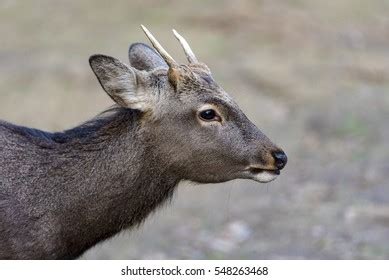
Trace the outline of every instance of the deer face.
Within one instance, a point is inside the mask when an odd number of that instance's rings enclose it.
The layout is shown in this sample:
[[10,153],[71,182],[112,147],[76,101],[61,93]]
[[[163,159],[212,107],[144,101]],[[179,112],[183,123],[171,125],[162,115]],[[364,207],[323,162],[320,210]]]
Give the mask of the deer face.
[[189,61],[189,65],[178,65],[166,52],[149,32],[144,28],[145,32],[158,52],[143,44],[135,44],[130,47],[129,56],[132,68],[111,57],[99,55],[91,56],[90,63],[92,68],[102,86],[115,102],[121,106],[142,111],[144,115],[142,125],[157,148],[155,152],[180,178],[203,183],[213,183],[226,181],[238,178],[252,179],[261,182],[268,182],[275,179],[287,162],[287,158],[284,152],[270,141],[246,116],[232,99],[213,79],[210,71],[206,65],[198,62],[186,41],[179,34],[174,31],[175,35],[182,45]]

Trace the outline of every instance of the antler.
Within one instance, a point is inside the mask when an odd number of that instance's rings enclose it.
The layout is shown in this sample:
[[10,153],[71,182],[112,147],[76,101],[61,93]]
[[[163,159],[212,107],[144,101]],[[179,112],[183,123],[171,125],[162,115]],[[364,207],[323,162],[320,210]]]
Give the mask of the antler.
[[181,46],[182,46],[187,58],[190,63],[197,63],[198,61],[196,57],[190,47],[187,41],[174,29],[172,30],[174,34],[174,35],[179,42],[180,42]]
[[[162,57],[169,66],[171,68],[178,65],[177,63],[167,52],[155,38],[147,28],[143,25],[141,25],[142,28],[144,32],[154,47]],[[198,61],[196,57],[190,47],[187,41],[174,29],[172,30],[174,34],[174,35],[181,45],[190,64],[191,63],[198,63]]]
[[178,65],[177,63],[167,52],[160,44],[151,33],[145,26],[141,25],[142,28],[145,34],[148,38],[154,47],[162,57],[168,65],[171,69],[172,68]]

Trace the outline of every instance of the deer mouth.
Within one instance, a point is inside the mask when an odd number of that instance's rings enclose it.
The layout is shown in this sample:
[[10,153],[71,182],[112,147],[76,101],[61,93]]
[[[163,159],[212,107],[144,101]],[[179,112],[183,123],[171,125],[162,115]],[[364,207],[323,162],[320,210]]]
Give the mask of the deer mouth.
[[280,170],[276,169],[277,170],[271,170],[263,169],[255,167],[250,167],[248,170],[249,175],[250,173],[250,178],[254,180],[259,182],[264,183],[270,182],[276,179],[279,174],[280,176]]

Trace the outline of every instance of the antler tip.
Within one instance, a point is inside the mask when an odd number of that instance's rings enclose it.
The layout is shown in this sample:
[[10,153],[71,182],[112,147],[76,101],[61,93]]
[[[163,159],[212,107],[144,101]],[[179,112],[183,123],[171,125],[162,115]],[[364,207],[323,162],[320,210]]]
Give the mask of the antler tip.
[[197,63],[198,61],[185,38],[180,35],[175,29],[172,29],[173,33],[176,38],[180,43],[183,48],[189,62],[192,63]]
[[145,34],[149,33],[149,31],[142,23],[140,26],[142,28],[143,32],[147,33]]
[[174,29],[172,29],[172,31],[174,35],[176,38],[177,39],[180,41],[181,39],[182,41],[182,36]]

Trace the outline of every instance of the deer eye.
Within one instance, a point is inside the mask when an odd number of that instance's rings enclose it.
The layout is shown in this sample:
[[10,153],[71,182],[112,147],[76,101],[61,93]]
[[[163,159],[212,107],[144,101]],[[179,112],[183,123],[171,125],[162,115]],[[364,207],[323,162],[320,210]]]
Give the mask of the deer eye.
[[217,114],[215,110],[211,109],[207,109],[202,111],[199,113],[200,118],[205,121],[220,121],[221,119],[219,115]]

